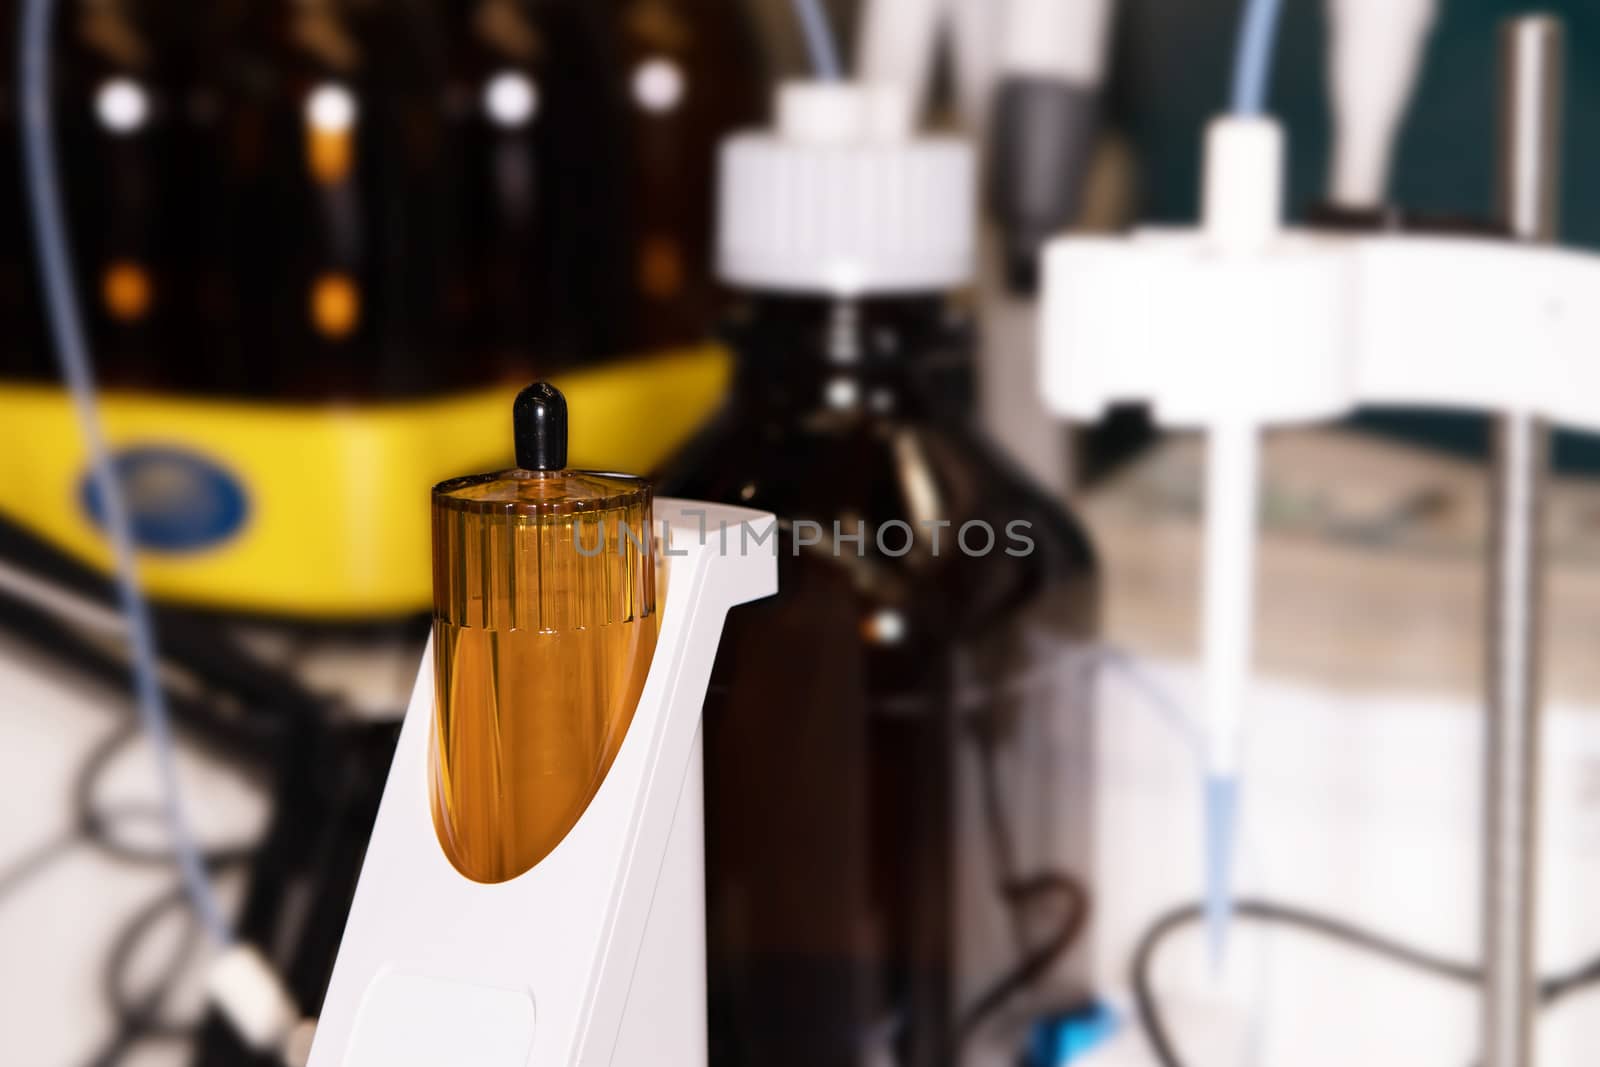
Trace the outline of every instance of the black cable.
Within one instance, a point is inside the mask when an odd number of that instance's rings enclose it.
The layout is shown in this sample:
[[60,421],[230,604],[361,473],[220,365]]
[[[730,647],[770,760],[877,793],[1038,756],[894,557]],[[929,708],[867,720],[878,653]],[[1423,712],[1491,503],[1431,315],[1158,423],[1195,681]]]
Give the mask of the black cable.
[[[22,853],[0,872],[0,901],[79,847],[93,846],[118,859],[141,864],[170,863],[170,855],[162,851],[131,846],[118,839],[111,829],[116,823],[138,819],[160,824],[164,817],[158,807],[127,804],[102,809],[92,804],[93,782],[120,748],[139,734],[137,728],[129,727],[118,731],[96,745],[78,773],[74,789],[76,808],[73,828],[50,837]],[[242,847],[212,851],[208,856],[209,862],[230,863],[246,857],[250,852]]]
[[127,1022],[120,1022],[117,1030],[85,1064],[85,1067],[118,1067],[136,1047],[149,1041],[160,1040],[169,1041],[174,1039],[152,1034],[143,1033],[137,1025]]
[[[191,956],[199,930],[191,918],[177,950],[147,991],[137,994],[129,992],[125,974],[139,942],[161,917],[187,900],[180,886],[168,891],[141,910],[119,934],[114,943],[103,980],[117,1025],[114,1034],[89,1061],[89,1067],[112,1067],[123,1060],[136,1045],[152,1040],[182,1039],[191,1036],[199,1023],[175,1023],[159,1019],[160,1006]],[[158,809],[129,806],[94,813],[98,826],[106,835],[102,841],[86,835],[82,827],[55,836],[30,849],[0,873],[0,901],[77,848],[95,845],[105,848],[115,840],[108,828],[116,820],[139,816],[159,823],[163,817]],[[219,853],[210,861],[213,868],[238,863],[241,856]]]
[[[168,677],[167,697],[175,721],[192,737],[241,761],[254,761],[281,731],[277,721],[279,714],[298,714],[294,694],[269,689],[262,680],[246,676],[238,664],[243,655],[227,648],[219,635],[206,648],[166,648],[163,668]],[[77,673],[109,687],[126,686],[128,662],[114,642],[108,644],[103,633],[87,631],[45,607],[6,592],[0,592],[0,628]],[[119,702],[106,702],[121,718],[126,710]],[[220,634],[214,624],[209,632]],[[163,624],[164,635],[172,628]]]
[[989,844],[991,865],[997,873],[996,887],[1002,898],[1007,901],[1014,933],[1019,950],[1026,950],[1026,925],[1015,898],[1007,889],[1017,881],[1016,851],[1000,791],[998,769],[996,765],[997,751],[996,723],[998,716],[992,708],[988,714],[974,720],[971,730],[975,743],[979,776],[980,807]]
[[[191,915],[187,914],[182,886],[168,890],[142,907],[116,935],[102,975],[103,992],[115,1016],[120,1020],[134,1024],[142,1037],[186,1037],[199,1025],[199,1020],[184,1022],[166,1020],[160,1017],[161,1006],[192,956],[199,930]],[[128,971],[144,938],[167,916],[175,911],[185,912],[185,928],[171,956],[147,988],[135,991],[130,988]]]
[[1060,924],[1051,936],[1025,952],[1016,964],[973,1001],[956,1025],[950,1062],[958,1063],[965,1045],[983,1023],[1013,997],[1045,975],[1073,945],[1086,924],[1089,911],[1088,894],[1081,884],[1066,875],[1047,873],[1018,881],[1007,887],[1007,894],[1014,906],[1021,908],[1026,901],[1045,895],[1059,895],[1065,904],[1066,910]]
[[84,843],[81,833],[73,830],[49,838],[25,852],[12,862],[4,871],[0,871],[0,901],[14,892],[25,883],[38,875]]
[[[123,847],[106,831],[115,822],[138,818],[156,822],[162,822],[162,813],[154,806],[125,805],[95,812],[93,816],[99,835],[89,833],[80,819],[73,829],[47,839],[21,855],[7,868],[0,871],[0,901],[79,847],[95,846],[110,851],[105,842],[110,841],[119,849]],[[219,858],[232,859],[232,853],[220,853]]]
[[[190,1039],[201,1021],[179,1022],[161,1018],[162,1005],[193,954],[199,931],[191,915],[174,953],[144,989],[133,991],[127,974],[141,942],[162,919],[183,905],[187,899],[181,886],[173,886],[138,910],[118,933],[111,946],[102,977],[102,988],[117,1025],[111,1036],[90,1059],[86,1067],[113,1067],[124,1060],[139,1044]],[[109,733],[92,747],[74,776],[70,796],[74,817],[74,831],[54,843],[58,846],[85,844],[120,862],[145,866],[168,866],[174,861],[170,849],[132,844],[116,830],[117,825],[137,819],[164,826],[163,813],[154,805],[104,805],[95,798],[98,782],[116,757],[142,734],[136,724],[127,723]],[[254,850],[243,845],[204,851],[201,859],[211,874],[249,861]],[[11,875],[0,875],[0,894],[12,886]],[[45,857],[30,854],[35,872]]]
[[[143,865],[169,865],[175,860],[169,848],[154,848],[132,844],[114,834],[111,829],[116,821],[145,813],[159,820],[162,814],[153,807],[148,810],[127,805],[109,812],[98,805],[95,795],[99,779],[122,749],[142,735],[137,723],[129,723],[116,729],[95,745],[77,772],[72,787],[71,800],[78,832],[105,853],[124,862]],[[203,851],[202,859],[209,864],[226,863],[248,858],[253,852],[253,846],[237,845]]]
[[1540,984],[1540,1006],[1546,1008],[1552,1007],[1574,994],[1593,986],[1600,986],[1600,956],[1582,965],[1565,975],[1560,975],[1545,979]]
[[[195,742],[236,762],[258,763],[266,754],[281,766],[298,755],[286,741],[295,729],[310,729],[332,717],[339,702],[311,693],[292,677],[293,663],[267,666],[220,634],[215,623],[175,624],[170,629],[194,640],[175,642],[185,654],[172,666],[176,680],[167,699]],[[69,797],[74,822],[71,830],[29,851],[0,874],[0,899],[80,845],[87,845],[122,863],[166,867],[176,860],[170,848],[157,844],[140,844],[117,832],[118,826],[136,820],[163,825],[162,813],[154,805],[106,804],[96,797],[99,781],[118,755],[141,735],[136,725],[127,721],[95,744],[75,774]],[[146,989],[131,990],[128,971],[141,941],[160,919],[182,903],[175,889],[140,910],[119,933],[105,967],[102,987],[117,1021],[114,1031],[89,1062],[90,1067],[113,1067],[146,1041],[192,1040],[202,1021],[180,1022],[161,1018],[161,1006],[191,957],[197,930],[191,921],[173,956]],[[65,655],[89,676],[108,681],[122,681],[126,668],[102,650],[97,640],[38,606],[0,595],[0,623],[54,655]],[[240,844],[205,850],[201,861],[212,871],[242,863],[254,856],[255,847]]]
[[[1433,954],[1343,921],[1284,904],[1245,898],[1234,903],[1235,916],[1243,919],[1287,925],[1374,954],[1389,962],[1460,984],[1477,985],[1484,980],[1480,967]],[[1185,1067],[1169,1034],[1151,985],[1151,971],[1156,950],[1174,931],[1204,919],[1204,905],[1197,902],[1172,909],[1156,919],[1139,940],[1132,959],[1131,981],[1138,1020],[1161,1067]],[[1539,982],[1540,1007],[1549,1007],[1583,988],[1600,984],[1600,957],[1565,974]]]
[[[175,884],[140,908],[117,933],[102,975],[102,989],[117,1024],[114,1034],[88,1062],[85,1067],[116,1067],[137,1045],[151,1041],[180,1041],[193,1039],[204,1019],[172,1020],[161,1017],[162,1008],[200,941],[198,924],[187,905],[188,899],[182,884]],[[186,925],[171,956],[144,989],[132,990],[128,972],[142,941],[164,918],[175,911],[185,914]],[[207,872],[213,876],[242,862],[237,856],[208,859]]]
[[140,909],[116,937],[102,977],[103,988],[116,1023],[114,1033],[87,1062],[86,1067],[117,1067],[135,1047],[146,1042],[182,1040],[191,1036],[191,1028],[164,1022],[159,1015],[161,1007],[192,953],[198,928],[191,918],[176,950],[146,991],[137,997],[127,994],[123,980],[125,971],[142,937],[174,906],[185,903],[184,890],[179,886],[168,890]]
[[[1014,965],[977,996],[957,1020],[945,1052],[946,1063],[958,1064],[966,1044],[981,1025],[1013,997],[1042,978],[1072,947],[1087,922],[1090,898],[1083,885],[1066,874],[1049,871],[1026,877],[1016,875],[1015,847],[999,790],[999,777],[995,763],[996,743],[992,714],[975,720],[971,728],[976,743],[980,783],[980,800],[994,864],[998,872],[997,890],[1009,909],[1021,956]],[[1026,913],[1039,898],[1060,896],[1065,910],[1054,933],[1036,945],[1028,945]]]

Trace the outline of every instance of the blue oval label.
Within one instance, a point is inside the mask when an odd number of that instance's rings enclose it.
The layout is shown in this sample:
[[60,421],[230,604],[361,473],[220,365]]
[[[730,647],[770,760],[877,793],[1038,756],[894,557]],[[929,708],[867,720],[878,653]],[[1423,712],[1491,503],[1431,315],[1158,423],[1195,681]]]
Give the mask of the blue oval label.
[[[248,509],[247,496],[239,480],[223,467],[202,456],[173,447],[135,447],[118,452],[112,460],[125,492],[136,544],[143,549],[168,552],[193,551],[213,547],[229,539],[243,527]],[[104,506],[90,471],[80,481],[80,501],[93,522],[103,530],[105,525]]]

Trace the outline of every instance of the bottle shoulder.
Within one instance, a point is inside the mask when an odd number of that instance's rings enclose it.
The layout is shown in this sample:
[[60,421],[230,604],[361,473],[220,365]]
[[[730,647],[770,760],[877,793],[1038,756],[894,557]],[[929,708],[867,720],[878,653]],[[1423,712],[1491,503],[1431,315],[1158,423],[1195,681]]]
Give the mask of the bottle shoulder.
[[1010,600],[1044,584],[1091,579],[1096,565],[1088,534],[1073,514],[1029,481],[982,436],[967,427],[930,421],[871,418],[831,419],[824,413],[790,419],[727,411],[697,438],[656,484],[662,495],[738,504],[773,512],[790,526],[790,540],[820,537],[822,547],[845,537],[841,550],[868,558],[889,569],[954,578],[976,598]]

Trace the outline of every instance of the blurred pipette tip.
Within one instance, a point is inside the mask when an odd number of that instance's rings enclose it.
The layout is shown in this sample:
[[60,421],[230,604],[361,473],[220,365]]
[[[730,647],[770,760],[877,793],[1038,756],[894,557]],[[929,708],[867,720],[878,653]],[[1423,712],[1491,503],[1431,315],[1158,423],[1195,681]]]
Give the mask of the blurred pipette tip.
[[1227,936],[1233,910],[1231,877],[1238,809],[1238,781],[1235,775],[1213,773],[1206,776],[1204,788],[1205,842],[1205,921],[1211,966],[1214,975],[1220,973],[1225,960]]

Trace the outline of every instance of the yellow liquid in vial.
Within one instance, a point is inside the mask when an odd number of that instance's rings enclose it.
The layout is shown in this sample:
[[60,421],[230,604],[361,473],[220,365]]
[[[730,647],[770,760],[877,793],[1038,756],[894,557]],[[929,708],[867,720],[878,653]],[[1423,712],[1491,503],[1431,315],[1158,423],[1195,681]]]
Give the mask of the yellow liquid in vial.
[[[654,553],[627,539],[618,547],[624,524],[636,533],[647,528],[650,513],[647,494],[643,502],[594,513],[545,517],[435,508],[435,703],[432,798],[436,832],[448,856],[462,874],[479,882],[502,882],[525,872],[549,854],[576,823],[599,788],[628,730],[652,660],[657,634]],[[586,558],[574,544],[573,523],[586,553],[595,549],[602,527],[606,534],[604,551]]]

